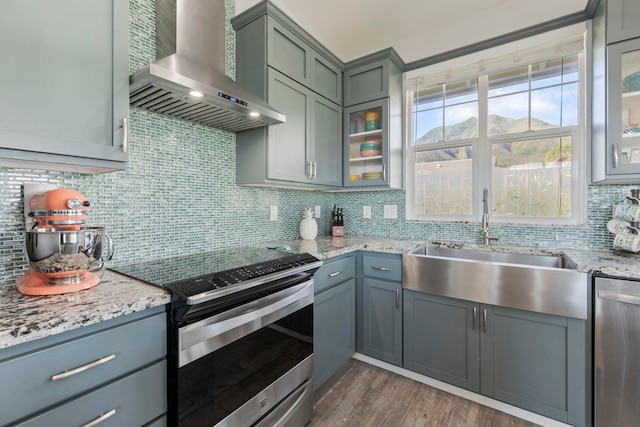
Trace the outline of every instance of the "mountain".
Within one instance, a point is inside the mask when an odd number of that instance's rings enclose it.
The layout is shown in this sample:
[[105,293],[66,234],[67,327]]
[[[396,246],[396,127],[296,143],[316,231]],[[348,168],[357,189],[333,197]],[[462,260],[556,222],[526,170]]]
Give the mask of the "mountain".
[[[495,144],[493,148],[493,156],[496,166],[505,167],[530,163],[542,163],[557,160],[560,155],[565,159],[570,158],[570,150],[566,151],[568,144],[561,148],[558,138],[535,139],[535,132],[531,136],[532,140],[507,143]],[[442,138],[442,128],[432,129],[416,141],[417,144],[433,144],[434,151],[420,152],[418,161],[441,161],[471,158],[471,148],[437,150],[437,142],[444,139],[451,140],[471,139],[477,137],[477,118],[471,118],[457,124],[445,127],[444,132],[447,138]],[[488,131],[489,135],[510,134],[520,134],[529,128],[528,118],[514,119],[496,115],[489,115]],[[547,129],[555,126],[540,120],[531,119],[531,127],[535,129]]]

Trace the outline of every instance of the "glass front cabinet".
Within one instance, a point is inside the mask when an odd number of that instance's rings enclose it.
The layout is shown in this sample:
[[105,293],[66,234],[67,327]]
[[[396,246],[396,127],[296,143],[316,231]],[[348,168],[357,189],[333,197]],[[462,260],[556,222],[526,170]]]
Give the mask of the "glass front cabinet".
[[609,142],[611,155],[607,163],[608,173],[612,175],[631,174],[640,174],[640,38],[608,46],[607,59],[608,91],[607,138]]
[[360,104],[344,109],[345,142],[344,163],[344,186],[376,186],[385,185],[387,181],[388,154],[388,139],[389,133],[386,125],[390,101],[386,98],[381,100]]
[[402,187],[401,166],[401,133],[398,137],[399,124],[394,121],[389,97],[376,100],[344,108],[344,170],[343,187],[348,188],[388,188],[393,189]]

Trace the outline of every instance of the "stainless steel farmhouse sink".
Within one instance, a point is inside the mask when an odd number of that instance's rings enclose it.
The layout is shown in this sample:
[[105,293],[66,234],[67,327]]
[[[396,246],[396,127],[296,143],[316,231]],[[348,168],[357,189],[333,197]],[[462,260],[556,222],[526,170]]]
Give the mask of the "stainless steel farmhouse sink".
[[402,257],[403,288],[471,301],[581,319],[587,319],[588,299],[587,274],[574,270],[562,255],[525,254],[466,248],[453,248],[434,245],[426,245]]

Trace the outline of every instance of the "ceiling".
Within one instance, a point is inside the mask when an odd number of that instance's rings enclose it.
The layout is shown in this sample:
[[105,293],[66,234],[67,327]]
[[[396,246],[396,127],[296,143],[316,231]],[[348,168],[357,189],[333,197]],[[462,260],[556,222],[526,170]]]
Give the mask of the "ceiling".
[[[345,62],[392,46],[406,63],[411,62],[561,17],[584,11],[588,0],[362,0],[270,0],[278,7],[339,58]],[[240,13],[263,0],[236,0],[236,14]]]

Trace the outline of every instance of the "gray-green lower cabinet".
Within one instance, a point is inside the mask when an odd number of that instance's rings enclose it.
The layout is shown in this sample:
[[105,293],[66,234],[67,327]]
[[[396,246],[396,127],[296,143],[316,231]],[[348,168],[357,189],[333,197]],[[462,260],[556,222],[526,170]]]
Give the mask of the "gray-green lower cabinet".
[[573,425],[585,426],[587,417],[586,326],[583,320],[476,303],[423,293],[404,290],[404,367],[454,385],[474,391],[503,402]]
[[356,316],[355,309],[356,288],[355,279],[352,278],[315,296],[314,303],[314,385],[317,390],[323,383],[343,366],[355,353],[355,320]]
[[363,281],[362,323],[363,339],[363,353],[367,355],[386,362],[400,366],[402,365],[402,287],[400,282],[380,280],[364,276]]
[[331,258],[325,261],[322,267],[318,269],[314,275],[314,386],[317,390],[325,381],[335,373],[352,357],[356,350],[356,265],[355,256],[348,255]]
[[0,377],[7,386],[0,389],[0,425],[41,426],[85,425],[140,426],[152,423],[163,426],[163,416],[167,411],[166,324],[166,314],[163,306],[151,309],[0,350]]

